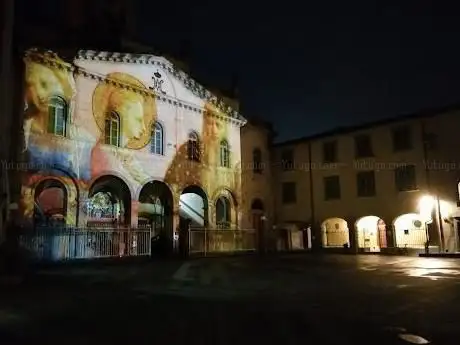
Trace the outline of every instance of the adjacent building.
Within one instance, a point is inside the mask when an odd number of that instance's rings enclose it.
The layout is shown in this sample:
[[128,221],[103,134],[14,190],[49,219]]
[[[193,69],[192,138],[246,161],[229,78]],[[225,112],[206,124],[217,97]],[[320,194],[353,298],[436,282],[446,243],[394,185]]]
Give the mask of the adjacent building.
[[262,250],[272,247],[276,234],[272,231],[275,220],[274,189],[273,184],[272,145],[274,133],[272,126],[268,123],[258,120],[250,120],[245,126],[241,128],[241,149],[242,163],[241,167],[242,191],[242,198],[244,214],[243,223],[246,228],[255,229],[259,237],[259,249]]
[[460,123],[460,108],[454,107],[429,111],[418,114],[351,128],[345,128],[318,135],[277,144],[274,148],[274,178],[277,226],[287,230],[291,238],[301,234],[305,227],[311,227],[315,246],[324,248],[351,247],[359,251],[382,251],[390,248],[424,249],[426,245],[452,252],[458,250],[459,240],[456,218],[460,161],[460,154],[457,148],[457,134]]

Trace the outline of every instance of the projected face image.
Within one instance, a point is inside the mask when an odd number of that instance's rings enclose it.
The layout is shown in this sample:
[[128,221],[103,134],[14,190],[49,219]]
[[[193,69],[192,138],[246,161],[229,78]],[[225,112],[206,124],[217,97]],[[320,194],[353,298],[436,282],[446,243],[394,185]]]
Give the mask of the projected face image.
[[224,127],[225,126],[221,123],[215,118],[211,116],[205,116],[204,120],[203,133],[203,137],[209,140],[210,140],[214,141],[219,139],[222,130],[225,132]]
[[[136,100],[131,97],[132,101],[124,101],[116,111],[121,114],[122,120],[122,131],[123,129],[122,135],[128,140],[138,140],[142,138],[142,136],[146,130],[143,113],[143,107],[142,100]],[[129,99],[128,97],[125,99]]]
[[120,146],[134,149],[138,149],[147,145],[150,140],[151,134],[147,129],[151,127],[156,118],[156,111],[154,99],[140,92],[148,90],[140,81],[130,75],[124,73],[116,72],[108,75],[108,79],[118,81],[126,85],[131,85],[136,91],[128,89],[128,86],[123,88],[117,85],[106,83],[100,83],[96,88],[93,95],[93,114],[102,134],[106,132],[107,117],[114,113],[120,118]]
[[[176,185],[180,190],[189,185],[199,185],[211,192],[224,186],[233,191],[238,190],[240,184],[239,177],[239,173],[234,169],[235,165],[234,157],[229,153],[229,158],[228,169],[222,169],[220,162],[220,155],[222,154],[221,143],[224,140],[228,142],[232,139],[229,136],[229,123],[212,115],[212,111],[216,114],[217,110],[209,105],[205,105],[206,112],[203,116],[203,124],[199,135],[198,142],[194,148],[194,142],[190,140],[182,144],[166,172],[165,177],[165,181],[172,185]],[[191,159],[190,155],[195,148],[199,150],[197,159]]]
[[[64,111],[68,108],[71,100],[75,93],[75,83],[72,72],[65,68],[65,63],[56,57],[53,57],[53,63],[57,66],[50,66],[44,63],[39,63],[29,58],[25,59],[26,70],[25,68],[25,96],[24,123],[23,128],[25,136],[25,148],[27,149],[31,132],[38,133],[45,133],[49,127],[50,116],[50,105],[53,99],[60,99],[60,105]],[[51,125],[56,126],[53,122]]]
[[33,106],[40,112],[47,112],[49,99],[53,96],[58,95],[65,95],[64,88],[65,78],[63,78],[50,68],[46,66],[33,62],[31,62],[26,70],[26,78],[27,102],[29,106]]

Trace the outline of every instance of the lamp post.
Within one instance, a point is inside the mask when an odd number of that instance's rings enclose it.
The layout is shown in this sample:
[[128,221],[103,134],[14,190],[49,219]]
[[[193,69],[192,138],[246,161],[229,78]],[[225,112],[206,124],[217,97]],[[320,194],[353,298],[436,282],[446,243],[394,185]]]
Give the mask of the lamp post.
[[267,237],[270,236],[270,235],[266,233],[267,218],[265,214],[263,214],[260,218],[262,224],[258,226],[260,227],[261,225],[261,229],[257,229],[259,230],[258,236],[260,241],[261,237],[262,239],[262,240],[259,244],[260,248],[264,254],[267,250]]
[[432,214],[434,206],[434,199],[432,196],[426,195],[421,198],[419,202],[419,212],[420,216],[423,221],[425,229],[426,238],[425,247],[425,253],[429,255],[429,241],[430,241],[428,225],[432,222]]

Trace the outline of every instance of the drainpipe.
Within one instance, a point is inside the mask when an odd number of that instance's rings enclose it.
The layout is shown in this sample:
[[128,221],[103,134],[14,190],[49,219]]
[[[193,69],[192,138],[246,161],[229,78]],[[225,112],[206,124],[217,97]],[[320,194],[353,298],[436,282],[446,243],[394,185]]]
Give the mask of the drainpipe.
[[316,241],[312,241],[312,248],[313,250],[313,245],[317,240],[317,233],[315,221],[315,211],[314,196],[313,185],[312,164],[312,153],[311,142],[308,142],[308,147],[309,167],[308,171],[309,175],[310,197],[311,224],[310,225],[313,230],[311,234],[312,238],[314,236]]
[[440,251],[443,252],[444,250],[444,243],[445,243],[443,227],[443,221],[441,211],[439,195],[437,192],[436,196],[437,214],[438,230],[440,237]]
[[[423,150],[423,157],[425,169],[425,174],[428,194],[431,195],[432,192],[430,171],[428,159],[428,140],[424,121],[421,119],[421,131]],[[440,205],[438,191],[436,191],[436,207],[437,205],[436,212],[437,216],[436,219],[438,236],[440,243],[439,245],[441,253],[443,251],[444,241],[444,236],[442,226],[442,217],[440,213]],[[428,253],[429,244],[427,244],[427,251]]]

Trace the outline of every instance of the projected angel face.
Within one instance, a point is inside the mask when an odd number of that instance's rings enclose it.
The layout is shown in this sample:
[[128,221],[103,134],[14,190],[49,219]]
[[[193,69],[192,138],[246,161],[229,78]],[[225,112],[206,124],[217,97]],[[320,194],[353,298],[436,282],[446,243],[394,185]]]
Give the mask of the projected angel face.
[[108,74],[106,79],[115,81],[122,84],[122,86],[109,83],[100,83],[96,88],[93,95],[93,114],[101,132],[104,132],[105,126],[105,120],[108,114],[115,113],[119,116],[121,123],[121,146],[133,149],[139,149],[145,146],[150,140],[151,134],[149,130],[156,119],[156,106],[153,98],[146,95],[147,88],[138,80],[129,74],[118,72]]
[[120,115],[122,123],[121,127],[123,140],[126,143],[133,140],[139,140],[146,131],[146,126],[144,118],[144,105],[143,107],[144,100],[142,96],[131,91],[124,91],[116,90],[110,95],[109,108]]
[[26,101],[29,106],[35,106],[35,108],[41,112],[47,112],[49,99],[53,96],[58,95],[64,95],[64,85],[66,78],[50,68],[46,66],[34,62],[30,62],[26,71]]

